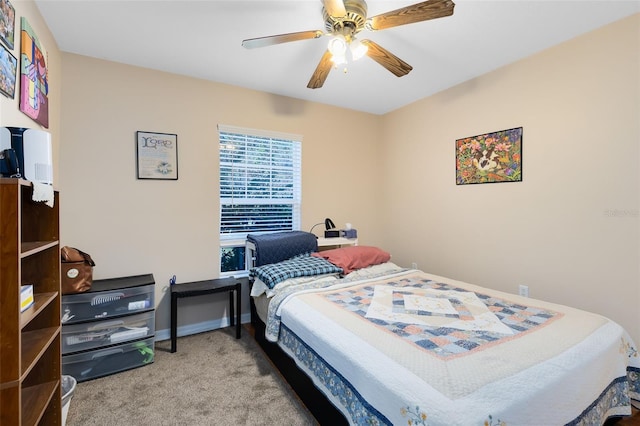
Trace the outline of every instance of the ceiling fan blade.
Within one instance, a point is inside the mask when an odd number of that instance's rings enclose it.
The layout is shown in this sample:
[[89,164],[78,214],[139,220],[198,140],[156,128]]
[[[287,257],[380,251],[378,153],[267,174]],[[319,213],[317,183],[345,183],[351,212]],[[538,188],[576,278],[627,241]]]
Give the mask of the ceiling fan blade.
[[324,35],[323,31],[317,30],[313,31],[307,31],[283,34],[250,39],[242,40],[242,46],[249,49],[274,45],[289,42],[309,39],[318,38]]
[[382,14],[368,18],[366,25],[369,30],[381,30],[393,27],[452,15],[455,4],[450,0],[430,0],[412,5]]
[[330,17],[339,18],[343,17],[347,14],[345,6],[343,0],[322,0],[324,7]]
[[333,66],[332,55],[327,49],[322,57],[307,86],[308,88],[315,89],[322,87],[327,77]]
[[366,54],[396,76],[401,77],[409,73],[413,69],[412,66],[402,60],[377,44],[370,40],[362,40],[361,42],[366,45],[368,49]]

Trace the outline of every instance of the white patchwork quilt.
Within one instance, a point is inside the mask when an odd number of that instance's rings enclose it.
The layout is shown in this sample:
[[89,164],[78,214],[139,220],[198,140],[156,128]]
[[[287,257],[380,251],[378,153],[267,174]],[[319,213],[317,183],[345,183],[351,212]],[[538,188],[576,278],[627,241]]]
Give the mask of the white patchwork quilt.
[[353,424],[467,425],[526,425],[601,424],[610,416],[631,414],[631,403],[640,400],[640,360],[636,346],[620,326],[604,317],[565,306],[530,299],[412,270],[379,267],[377,277],[350,275],[343,280],[327,279],[301,284],[298,291],[291,287],[273,297],[269,307],[266,338],[277,341]]

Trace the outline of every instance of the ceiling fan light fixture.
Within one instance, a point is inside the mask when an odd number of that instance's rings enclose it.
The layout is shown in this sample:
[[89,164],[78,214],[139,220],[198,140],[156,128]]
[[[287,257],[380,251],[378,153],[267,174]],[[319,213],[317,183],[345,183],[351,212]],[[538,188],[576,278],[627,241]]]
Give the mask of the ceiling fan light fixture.
[[351,61],[355,61],[366,55],[397,77],[401,77],[409,73],[413,68],[407,63],[371,40],[365,39],[361,42],[355,39],[364,29],[376,31],[449,16],[453,14],[455,3],[451,0],[427,0],[374,16],[368,16],[366,0],[322,0],[322,11],[326,32],[319,30],[303,31],[243,40],[242,45],[248,49],[295,41],[319,38],[325,35],[330,36],[330,40],[307,86],[310,90],[322,87],[331,69]]
[[335,66],[341,65],[347,63],[347,59],[345,55],[343,54],[341,55],[332,55],[331,61],[333,62]]
[[366,54],[368,50],[368,46],[365,44],[356,39],[354,39],[350,44],[350,48],[352,59],[355,61],[361,58]]
[[343,35],[339,34],[331,38],[328,44],[328,49],[334,57],[339,56],[345,56],[347,49],[347,43],[346,39]]

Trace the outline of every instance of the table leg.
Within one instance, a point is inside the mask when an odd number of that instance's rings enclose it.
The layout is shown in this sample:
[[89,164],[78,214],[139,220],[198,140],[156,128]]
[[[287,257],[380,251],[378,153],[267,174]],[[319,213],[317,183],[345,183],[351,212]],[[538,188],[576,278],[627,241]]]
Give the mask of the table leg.
[[241,283],[236,283],[236,316],[237,314],[236,323],[236,338],[240,340],[241,334],[241,290],[242,286]]
[[229,316],[230,326],[234,327],[235,323],[234,302],[234,291],[233,289],[228,292],[229,296]]
[[171,293],[171,322],[170,326],[171,330],[170,329],[171,339],[171,353],[176,352],[177,328],[177,298],[178,300],[177,294]]

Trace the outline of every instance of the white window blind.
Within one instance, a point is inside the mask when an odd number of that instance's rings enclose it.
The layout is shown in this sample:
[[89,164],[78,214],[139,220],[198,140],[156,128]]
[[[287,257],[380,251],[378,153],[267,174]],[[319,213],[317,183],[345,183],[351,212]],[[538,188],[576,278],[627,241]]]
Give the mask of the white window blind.
[[301,177],[301,136],[219,125],[220,179],[220,206],[221,210],[220,227],[221,239],[244,239],[247,233],[292,230],[300,229]]

